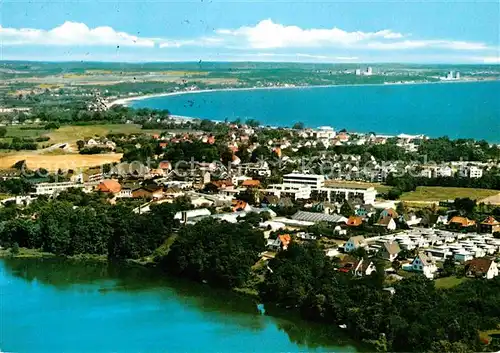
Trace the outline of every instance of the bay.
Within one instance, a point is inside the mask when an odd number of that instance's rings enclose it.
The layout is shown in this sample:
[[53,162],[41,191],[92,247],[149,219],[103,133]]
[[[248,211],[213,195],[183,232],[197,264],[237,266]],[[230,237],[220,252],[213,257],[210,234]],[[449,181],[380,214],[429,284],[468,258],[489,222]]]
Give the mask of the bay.
[[232,121],[239,118],[243,121],[250,118],[258,120],[261,124],[273,126],[291,126],[296,122],[302,122],[308,127],[332,126],[339,130],[344,128],[349,131],[362,132],[372,132],[394,135],[401,133],[416,134],[424,134],[430,137],[448,136],[452,138],[465,138],[484,139],[491,142],[500,142],[500,81],[423,84],[367,85],[272,89],[238,90],[224,90],[155,97],[132,101],[130,106],[138,108],[168,109],[172,114],[190,117]]
[[201,284],[169,278],[144,268],[102,263],[86,263],[55,259],[18,259],[6,258],[0,260],[0,351],[11,352],[283,352],[311,351],[316,352],[356,352],[356,348],[333,328],[292,319],[259,314],[254,300]]

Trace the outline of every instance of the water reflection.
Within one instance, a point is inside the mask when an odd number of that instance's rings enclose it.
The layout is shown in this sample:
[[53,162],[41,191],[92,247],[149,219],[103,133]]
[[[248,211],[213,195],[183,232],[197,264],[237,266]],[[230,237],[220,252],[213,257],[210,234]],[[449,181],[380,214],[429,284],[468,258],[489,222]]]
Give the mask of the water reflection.
[[[189,281],[168,277],[156,271],[137,266],[99,262],[77,262],[60,259],[23,259],[7,258],[0,262],[0,267],[10,276],[27,281],[35,285],[47,285],[63,292],[94,292],[104,296],[119,294],[149,296],[160,299],[164,306],[169,308],[174,300],[176,307],[171,309],[172,315],[176,315],[175,310],[179,306],[194,308],[197,317],[202,318],[204,322],[215,322],[223,327],[225,335],[238,335],[240,330],[259,332],[270,329],[270,325],[286,333],[290,341],[309,350],[324,347],[342,347],[342,351],[353,351],[353,347],[344,347],[353,344],[340,336],[333,328],[309,323],[289,318],[289,314],[272,317],[260,314],[257,309],[257,302],[250,298]],[[274,316],[276,310],[271,310]]]

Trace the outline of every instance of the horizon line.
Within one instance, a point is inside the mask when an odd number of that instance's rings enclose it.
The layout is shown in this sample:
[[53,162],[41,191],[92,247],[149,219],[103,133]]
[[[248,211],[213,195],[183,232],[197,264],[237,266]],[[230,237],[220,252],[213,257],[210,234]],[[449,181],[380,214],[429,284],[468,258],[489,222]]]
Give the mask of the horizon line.
[[0,63],[13,62],[36,63],[98,63],[121,64],[131,64],[135,65],[148,64],[186,64],[221,63],[246,63],[269,64],[304,64],[327,65],[390,65],[419,65],[423,66],[428,65],[445,65],[468,66],[499,66],[500,62],[484,63],[445,62],[424,62],[372,61],[347,62],[337,61],[328,62],[316,61],[269,61],[247,60],[223,60],[219,61],[209,60],[170,60],[148,61],[130,61],[108,60],[62,60],[36,60],[14,59],[0,59]]

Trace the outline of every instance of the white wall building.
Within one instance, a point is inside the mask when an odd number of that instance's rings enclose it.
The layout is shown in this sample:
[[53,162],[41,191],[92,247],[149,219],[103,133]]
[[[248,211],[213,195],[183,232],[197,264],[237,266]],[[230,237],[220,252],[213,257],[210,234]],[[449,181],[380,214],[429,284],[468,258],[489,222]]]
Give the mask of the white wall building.
[[285,183],[281,184],[272,184],[268,186],[268,188],[263,190],[263,194],[272,195],[276,196],[280,198],[285,197],[289,197],[294,200],[301,199],[310,199],[311,195],[311,186],[307,185],[299,184],[288,184]]
[[364,204],[374,204],[376,198],[377,192],[375,188],[361,185],[352,185],[346,186],[342,184],[330,184],[329,186],[325,187],[319,189],[318,192],[324,195],[328,201],[333,202],[333,201],[348,200],[360,199]]
[[325,178],[323,175],[308,174],[292,173],[283,176],[283,184],[307,185],[311,187],[311,189],[318,189],[324,186]]
[[336,136],[336,132],[335,131],[332,127],[328,126],[321,126],[316,130],[314,131],[314,135],[317,139],[324,140],[324,139],[327,140],[332,139]]

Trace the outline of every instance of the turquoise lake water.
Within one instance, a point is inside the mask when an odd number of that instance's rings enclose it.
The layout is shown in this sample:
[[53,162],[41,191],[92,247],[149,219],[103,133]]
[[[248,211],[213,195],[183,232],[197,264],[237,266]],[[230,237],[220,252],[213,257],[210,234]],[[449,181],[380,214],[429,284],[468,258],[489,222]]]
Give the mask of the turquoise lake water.
[[296,352],[303,351],[326,352],[356,352],[356,349],[331,328],[298,321],[294,321],[258,314],[255,302],[248,298],[213,289],[205,285],[169,279],[139,268],[127,268],[103,264],[80,264],[59,260],[19,259],[0,259],[0,351],[7,352],[216,352]]
[[338,130],[345,128],[350,131],[392,134],[406,133],[413,134],[424,134],[431,137],[448,136],[452,138],[467,138],[484,139],[494,142],[500,142],[500,81],[462,83],[341,86],[279,89],[220,91],[149,98],[132,102],[131,106],[164,109],[169,109],[171,114],[217,120],[256,119],[265,125],[278,126],[290,126],[299,121],[309,127],[332,126]]

